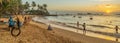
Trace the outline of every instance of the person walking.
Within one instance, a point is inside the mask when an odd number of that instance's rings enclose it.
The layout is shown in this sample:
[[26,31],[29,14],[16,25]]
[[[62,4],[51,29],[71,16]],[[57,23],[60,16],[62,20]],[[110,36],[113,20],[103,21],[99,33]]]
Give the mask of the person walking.
[[[79,21],[77,21],[77,28],[80,28],[79,27]],[[77,30],[78,33],[78,29]]]
[[118,34],[119,27],[117,25],[115,28],[116,33]]
[[79,29],[79,21],[77,21],[77,26]]
[[83,23],[83,34],[86,34],[86,23]]

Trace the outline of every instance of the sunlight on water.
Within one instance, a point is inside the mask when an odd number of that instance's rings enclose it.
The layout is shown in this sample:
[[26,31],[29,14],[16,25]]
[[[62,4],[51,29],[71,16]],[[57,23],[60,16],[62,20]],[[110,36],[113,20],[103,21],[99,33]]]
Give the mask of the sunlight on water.
[[88,31],[89,29],[92,30],[105,32],[114,33],[114,28],[116,25],[120,26],[120,19],[119,21],[120,18],[119,17],[111,16],[93,16],[93,20],[88,19],[91,17],[89,16],[80,16],[80,17],[82,17],[83,18],[78,18],[79,16],[76,17],[75,18],[72,16],[59,16],[57,17],[45,17],[50,20],[64,23],[74,26],[76,26],[76,22],[79,21],[80,24],[86,23],[88,26],[87,27]]
[[[91,16],[80,16],[82,15],[74,17],[72,16],[59,16],[55,17],[53,16],[45,17],[49,20],[58,22],[62,23],[66,23],[64,24],[71,26],[76,27],[76,24],[78,20],[80,24],[80,28],[82,28],[81,24],[82,25],[84,23],[88,24],[87,25],[86,29],[87,27],[87,30],[97,31],[98,32],[103,32],[104,35],[95,34],[90,32],[87,33],[88,36],[92,36],[105,39],[110,40],[116,40],[116,37],[108,36],[104,36],[105,34],[104,33],[108,34],[106,33],[115,34],[115,27],[116,25],[120,27],[120,19],[119,21],[120,17],[114,16],[92,16],[93,20],[90,20]],[[89,35],[92,34],[94,35]],[[82,18],[79,18],[80,17]],[[120,33],[120,30],[119,31]],[[80,31],[80,33],[81,33],[81,32]],[[119,35],[119,34],[118,33],[118,35]],[[118,37],[118,39],[119,39],[119,38]]]
[[[40,18],[35,18],[32,20],[44,23],[48,25],[51,24],[51,26],[53,26],[53,27],[61,28],[61,29],[68,30],[68,31],[73,31],[73,32],[80,33],[80,34],[83,34],[83,30],[78,30],[79,29],[71,28],[71,27],[62,26],[63,25],[55,24],[49,21],[65,22],[64,23],[67,23],[67,21],[69,21],[66,16],[65,19],[66,21],[63,21],[64,19],[63,19],[64,17],[61,19],[59,17],[47,17],[47,19],[49,19],[50,20],[40,19]],[[120,39],[116,37],[113,37],[108,35],[103,35],[98,33],[90,32],[88,31],[86,33],[87,36],[97,37],[97,38],[106,39],[106,40],[112,40],[112,41],[116,41],[117,38],[119,42]],[[98,27],[96,28],[96,27],[87,26],[87,30],[101,31],[101,32],[106,32],[106,33],[114,33],[114,29],[109,29],[109,28],[102,28],[102,27]],[[69,23],[76,23],[74,21],[68,23],[69,24]],[[89,23],[89,25],[93,25],[92,23]],[[73,24],[71,26],[75,26],[76,27],[75,25]],[[71,20],[75,18],[72,18],[70,19]],[[88,29],[88,27],[89,27],[90,29]],[[98,18],[96,17],[98,19]],[[79,20],[77,19],[77,20]],[[70,16],[71,17],[71,16]],[[87,18],[86,19],[87,19]],[[110,20],[111,20],[111,19]],[[58,21],[57,20],[58,20]],[[88,20],[87,20],[88,21]],[[94,24],[95,25],[95,24]],[[98,24],[97,25],[98,25]],[[81,27],[81,26],[80,26]]]

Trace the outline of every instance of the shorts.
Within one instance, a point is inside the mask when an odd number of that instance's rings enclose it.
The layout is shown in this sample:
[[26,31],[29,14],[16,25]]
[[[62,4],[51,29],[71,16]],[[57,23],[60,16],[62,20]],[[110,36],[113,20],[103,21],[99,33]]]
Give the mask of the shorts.
[[14,27],[14,25],[9,25],[9,27]]
[[18,28],[22,27],[23,23],[21,21],[18,25],[17,23]]

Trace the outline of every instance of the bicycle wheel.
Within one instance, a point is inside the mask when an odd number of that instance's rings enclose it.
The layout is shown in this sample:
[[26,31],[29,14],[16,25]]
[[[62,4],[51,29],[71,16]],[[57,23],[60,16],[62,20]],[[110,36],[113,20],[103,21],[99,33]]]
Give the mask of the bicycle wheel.
[[19,36],[21,32],[21,30],[17,28],[13,27],[11,31],[11,35],[17,37],[15,36]]

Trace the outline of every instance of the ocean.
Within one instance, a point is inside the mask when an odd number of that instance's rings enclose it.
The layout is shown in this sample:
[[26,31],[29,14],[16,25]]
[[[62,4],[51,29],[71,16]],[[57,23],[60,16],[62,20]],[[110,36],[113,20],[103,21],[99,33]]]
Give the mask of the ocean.
[[[86,30],[89,30],[90,32],[86,33],[88,36],[92,36],[105,39],[116,41],[120,42],[120,16],[118,15],[119,16],[113,15],[108,15],[110,16],[104,15],[71,15],[67,16],[46,16],[45,18],[49,19],[48,20],[60,23],[62,23],[69,26],[76,27],[77,27],[77,23],[78,21],[80,25],[79,28],[83,28],[82,24],[83,26],[83,23],[86,23]],[[119,28],[118,32],[119,32],[117,35],[115,27],[118,26]],[[93,32],[91,35],[90,31],[91,32]],[[94,34],[94,33],[98,33],[99,34]],[[104,35],[106,36],[101,36]],[[100,34],[102,35],[99,35]]]
[[[70,15],[72,16],[47,16],[46,18],[49,20],[57,22],[64,23],[64,24],[72,26],[77,27],[77,22],[79,22],[80,26],[80,28],[82,28],[82,24],[85,23],[86,23],[86,29],[89,30],[97,31],[109,33],[115,33],[115,26],[119,26],[120,28],[120,17],[118,16],[104,16],[94,15],[96,16],[90,15],[78,15],[74,16]],[[89,18],[94,18],[92,20]],[[119,31],[120,33],[120,30]]]
[[[116,41],[120,42],[120,28],[119,28],[118,32],[119,32],[117,35],[115,29],[116,31],[115,27],[117,26],[120,27],[120,20],[120,16],[111,15],[107,16],[103,15],[67,15],[63,16],[52,16],[38,17],[33,18],[34,21],[45,23],[45,24],[50,25],[53,27],[55,27],[70,31],[82,34],[85,34],[82,32],[84,31],[80,29],[83,29],[83,25],[82,27],[83,23],[86,23],[86,31],[87,29],[86,35],[88,36],[95,37],[108,40]],[[79,22],[79,28],[77,28],[77,22]]]

